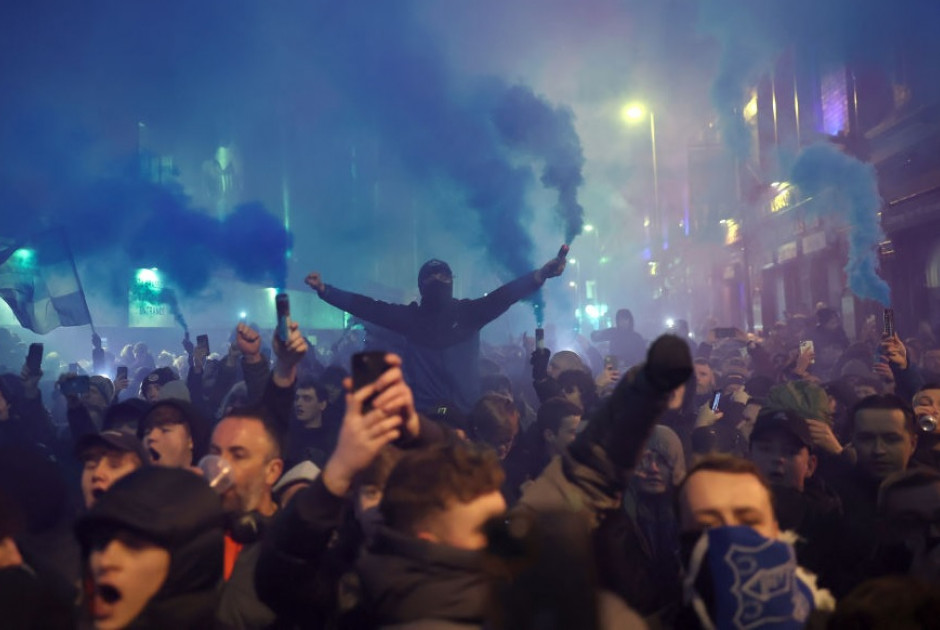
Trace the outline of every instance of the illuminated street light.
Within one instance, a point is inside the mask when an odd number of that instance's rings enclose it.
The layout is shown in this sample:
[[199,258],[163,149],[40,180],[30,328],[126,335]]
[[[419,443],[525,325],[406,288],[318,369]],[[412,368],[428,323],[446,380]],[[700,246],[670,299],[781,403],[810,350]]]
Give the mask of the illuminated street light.
[[621,117],[625,122],[630,123],[638,122],[644,118],[646,114],[645,108],[640,103],[630,103],[623,106],[621,110]]

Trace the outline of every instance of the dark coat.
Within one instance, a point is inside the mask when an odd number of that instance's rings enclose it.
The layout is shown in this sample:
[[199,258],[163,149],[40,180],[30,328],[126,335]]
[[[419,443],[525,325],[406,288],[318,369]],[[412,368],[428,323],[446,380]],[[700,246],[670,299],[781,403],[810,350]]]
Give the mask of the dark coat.
[[363,605],[370,617],[370,627],[387,627],[433,620],[453,624],[464,624],[469,628],[482,627],[487,610],[490,581],[485,571],[482,552],[459,549],[404,535],[386,528],[380,528],[373,543],[357,563],[357,572],[361,581]]

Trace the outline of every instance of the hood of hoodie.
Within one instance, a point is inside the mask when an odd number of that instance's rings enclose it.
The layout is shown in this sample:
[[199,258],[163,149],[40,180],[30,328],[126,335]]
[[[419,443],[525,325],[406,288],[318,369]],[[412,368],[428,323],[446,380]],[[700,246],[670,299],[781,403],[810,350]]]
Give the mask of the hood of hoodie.
[[223,514],[219,498],[202,478],[187,470],[152,467],[145,467],[117,481],[76,524],[76,532],[86,559],[90,551],[92,542],[102,531],[129,530],[168,550],[170,562],[167,578],[135,621],[134,627],[196,627],[196,622],[214,613],[217,586],[221,583],[224,559]]
[[357,567],[367,608],[372,616],[372,622],[377,626],[431,619],[462,623],[483,623],[489,594],[490,581],[484,569],[482,552],[459,549],[404,535],[379,525],[372,543],[359,559]]

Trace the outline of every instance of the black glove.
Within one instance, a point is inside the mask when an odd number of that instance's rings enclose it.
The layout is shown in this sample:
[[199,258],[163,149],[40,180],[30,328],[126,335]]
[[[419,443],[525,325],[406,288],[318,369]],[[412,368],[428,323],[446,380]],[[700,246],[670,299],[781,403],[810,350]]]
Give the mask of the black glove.
[[533,368],[533,380],[538,381],[542,380],[548,377],[547,372],[551,352],[548,348],[537,349],[531,354],[530,363]]
[[688,344],[678,337],[673,335],[663,335],[658,338],[649,349],[643,371],[646,382],[652,389],[661,393],[668,393],[689,380],[693,370],[692,358]]
[[693,371],[692,359],[688,345],[677,336],[663,335],[656,340],[649,349],[644,367],[632,381],[625,377],[618,383],[612,394],[591,417],[587,425],[568,450],[576,460],[600,469],[608,467],[598,463],[592,450],[595,445],[601,447],[612,470],[601,470],[612,484],[621,486],[625,479],[623,472],[633,469],[651,428],[666,409],[669,392],[687,382]]

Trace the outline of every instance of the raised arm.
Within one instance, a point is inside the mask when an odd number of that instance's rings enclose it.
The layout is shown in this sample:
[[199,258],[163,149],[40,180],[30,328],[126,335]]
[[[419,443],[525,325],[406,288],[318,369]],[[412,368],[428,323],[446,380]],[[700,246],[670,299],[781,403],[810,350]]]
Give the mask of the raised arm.
[[481,328],[504,313],[510,306],[541,288],[547,278],[560,276],[566,265],[566,258],[556,258],[551,259],[540,268],[524,275],[502,286],[483,297],[471,301],[466,305],[467,323],[477,328]]
[[377,300],[355,293],[345,291],[324,283],[320,272],[314,271],[307,275],[305,282],[309,287],[316,291],[321,299],[334,306],[359,318],[401,334],[405,334],[413,320],[408,305],[392,304]]

